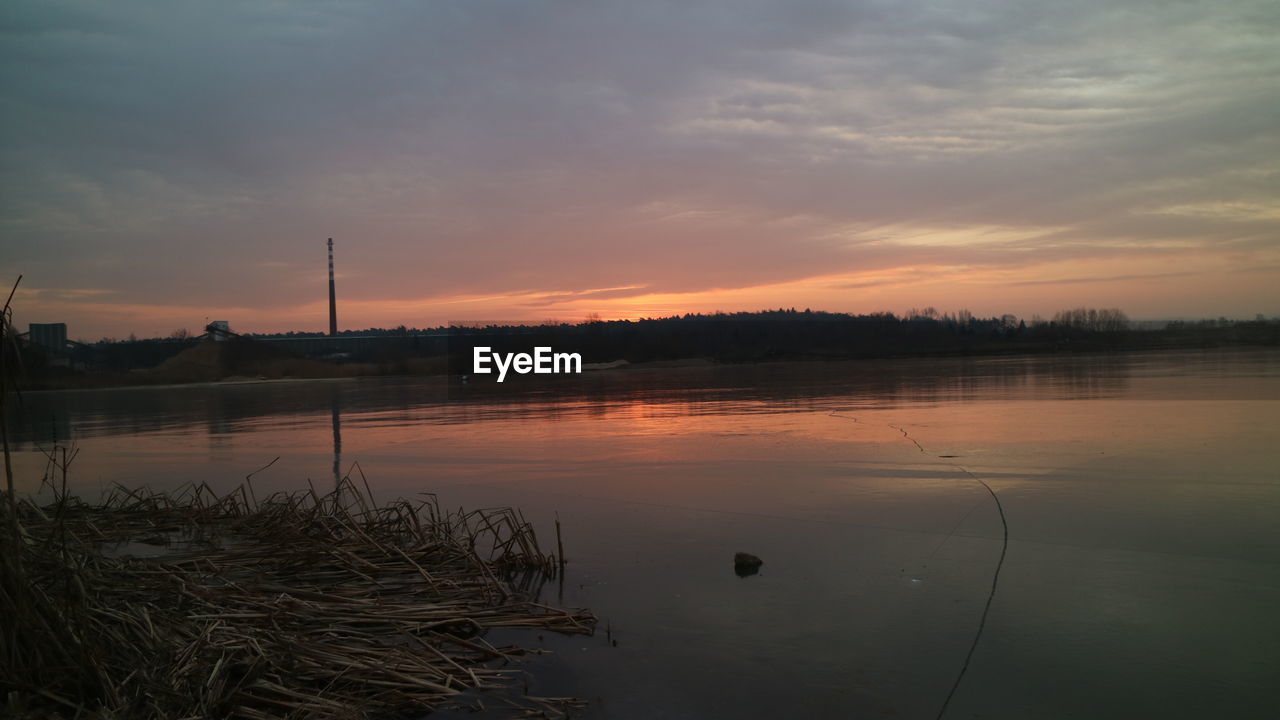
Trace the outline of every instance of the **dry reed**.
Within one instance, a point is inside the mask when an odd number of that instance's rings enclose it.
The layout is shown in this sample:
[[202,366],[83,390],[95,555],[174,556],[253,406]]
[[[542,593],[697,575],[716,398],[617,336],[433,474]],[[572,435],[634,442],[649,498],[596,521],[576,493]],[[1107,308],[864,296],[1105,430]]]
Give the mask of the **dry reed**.
[[[561,569],[556,556],[543,554],[531,527],[514,509],[445,512],[434,499],[378,505],[347,478],[331,493],[277,494],[258,502],[249,483],[220,496],[203,483],[173,494],[117,488],[96,504],[85,504],[61,491],[49,506],[22,501],[4,511],[15,513],[20,538],[0,551],[0,608],[5,624],[0,651],[0,714],[39,717],[162,718],[302,718],[418,717],[474,690],[494,690],[484,696],[524,717],[558,717],[582,704],[571,698],[533,698],[513,690],[517,671],[508,663],[525,650],[488,644],[485,630],[501,627],[591,634],[596,620],[588,611],[555,609],[535,602],[534,588]],[[121,543],[170,544],[160,557],[140,558],[118,553]]]

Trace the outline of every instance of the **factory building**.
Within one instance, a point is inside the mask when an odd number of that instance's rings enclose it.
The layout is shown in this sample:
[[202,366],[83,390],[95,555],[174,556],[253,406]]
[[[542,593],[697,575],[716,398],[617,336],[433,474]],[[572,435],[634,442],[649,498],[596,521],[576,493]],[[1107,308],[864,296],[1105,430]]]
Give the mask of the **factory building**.
[[43,350],[47,353],[55,355],[64,355],[67,351],[67,327],[65,323],[29,323],[28,339],[30,344]]

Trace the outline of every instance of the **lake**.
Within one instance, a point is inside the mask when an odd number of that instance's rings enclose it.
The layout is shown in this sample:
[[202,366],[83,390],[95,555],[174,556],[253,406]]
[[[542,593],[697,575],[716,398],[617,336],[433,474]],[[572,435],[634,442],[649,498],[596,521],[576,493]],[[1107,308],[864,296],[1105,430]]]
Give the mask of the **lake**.
[[[984,629],[945,717],[1024,718],[1109,717],[1273,717],[1280,658],[1280,351],[1236,351],[619,369],[532,383],[460,384],[429,378],[381,378],[29,393],[11,413],[19,488],[37,493],[47,447],[73,439],[80,452],[69,472],[74,491],[91,498],[113,483],[169,489],[197,480],[227,490],[279,456],[252,480],[256,493],[327,486],[358,463],[378,499],[433,493],[450,506],[517,505],[551,545],[558,514],[569,562],[564,583],[543,587],[545,601],[592,608],[602,621],[595,638],[511,636],[554,652],[528,663],[533,693],[587,697],[592,718],[936,717],[967,657],[990,596]],[[738,577],[732,557],[741,550],[764,559],[758,575]],[[991,587],[1004,542],[1001,508],[1009,531],[994,596]]]

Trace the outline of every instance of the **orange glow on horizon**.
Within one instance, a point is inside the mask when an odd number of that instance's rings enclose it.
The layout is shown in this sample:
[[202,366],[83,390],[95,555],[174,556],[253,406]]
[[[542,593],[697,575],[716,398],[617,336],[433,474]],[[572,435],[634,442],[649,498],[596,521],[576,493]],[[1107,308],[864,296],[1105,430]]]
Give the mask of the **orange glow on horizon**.
[[[710,288],[683,292],[649,291],[641,284],[583,290],[540,290],[379,299],[350,297],[363,290],[354,281],[339,290],[338,318],[340,329],[406,326],[424,328],[471,322],[501,323],[580,322],[596,316],[603,320],[633,320],[699,313],[754,311],[781,307],[855,313],[894,312],[932,306],[942,311],[969,310],[980,317],[1012,313],[1026,319],[1081,305],[1121,308],[1133,318],[1166,318],[1198,311],[1200,317],[1232,316],[1247,317],[1275,310],[1265,306],[1233,312],[1231,303],[1244,289],[1260,300],[1272,296],[1267,268],[1239,267],[1220,257],[1179,255],[1158,264],[1148,262],[1136,273],[1131,259],[1067,260],[1030,267],[991,267],[910,265],[851,273],[835,273],[790,281],[733,288]],[[246,332],[322,331],[327,323],[327,299],[294,306],[262,308],[232,305],[211,308],[168,304],[112,303],[111,294],[89,291],[52,297],[29,288],[18,291],[19,322],[67,321],[71,336],[89,341],[104,336],[162,337],[181,327],[198,332],[209,319],[229,320],[233,329]]]

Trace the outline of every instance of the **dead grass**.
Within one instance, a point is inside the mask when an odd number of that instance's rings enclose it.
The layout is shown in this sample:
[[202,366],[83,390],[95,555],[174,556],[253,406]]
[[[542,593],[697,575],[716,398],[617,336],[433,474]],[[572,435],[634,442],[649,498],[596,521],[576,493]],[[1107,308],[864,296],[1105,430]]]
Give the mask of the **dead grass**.
[[[63,492],[47,507],[23,500],[15,506],[19,537],[0,552],[0,614],[5,619],[0,656],[0,713],[16,717],[179,718],[303,718],[419,717],[467,690],[499,690],[484,696],[524,717],[560,717],[582,703],[570,698],[532,698],[513,691],[516,671],[509,663],[525,651],[488,644],[484,632],[491,628],[530,628],[567,633],[593,633],[596,619],[587,611],[558,609],[536,603],[531,589],[558,572],[558,558],[542,551],[529,524],[514,509],[444,512],[433,499],[379,504],[347,478],[331,493],[278,494],[258,501],[249,482],[221,497],[202,484],[173,494],[117,489],[98,504],[83,503]],[[172,552],[147,560],[109,552],[124,542],[171,543]]]

